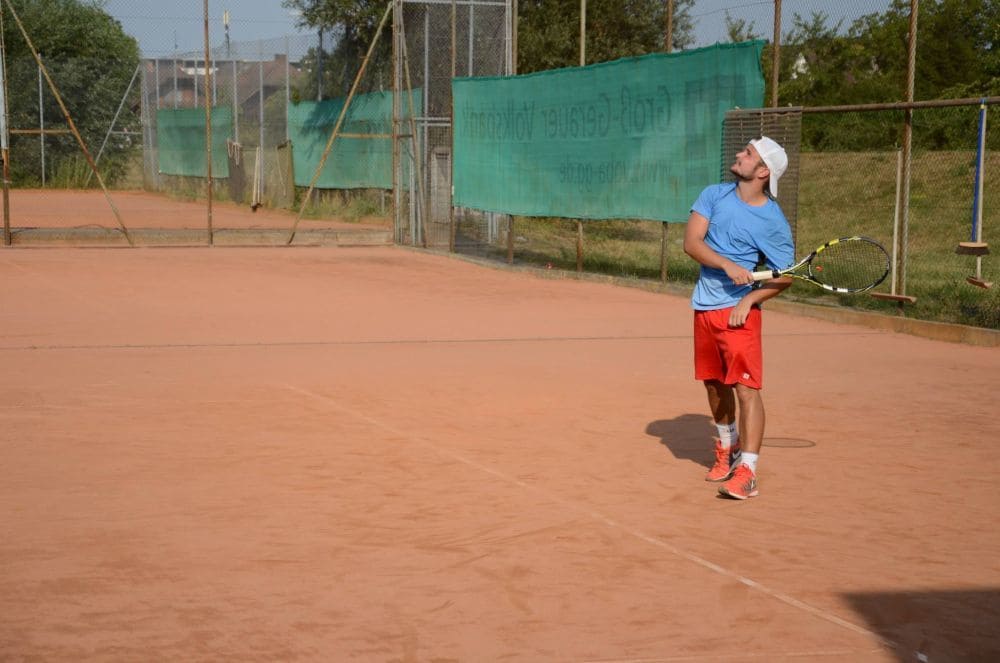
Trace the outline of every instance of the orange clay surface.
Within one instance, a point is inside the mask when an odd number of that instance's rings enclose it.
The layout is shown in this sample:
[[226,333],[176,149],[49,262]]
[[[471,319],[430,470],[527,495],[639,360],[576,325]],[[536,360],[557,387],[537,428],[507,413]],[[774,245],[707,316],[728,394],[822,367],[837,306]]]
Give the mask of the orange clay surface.
[[[112,207],[102,190],[31,189],[17,189],[10,192],[10,223],[13,228],[120,228]],[[185,201],[160,194],[142,191],[111,191],[109,195],[127,228],[184,229],[207,229],[207,201]],[[299,211],[259,208],[253,213],[249,206],[223,201],[214,201],[212,213],[213,228],[251,229],[258,228],[291,229]],[[300,221],[298,227],[304,230],[312,228],[357,228],[359,223],[305,217]],[[367,225],[385,226],[386,220],[375,217],[366,217],[360,220]]]
[[691,315],[685,298],[610,285],[487,268],[458,259],[397,248],[216,248],[0,249],[0,450],[0,659],[59,661],[917,661],[997,660],[1000,655],[1000,563],[997,351],[765,312],[765,391],[768,425],[760,466],[760,496],[745,502],[724,499],[704,480],[713,432],[703,389],[692,377]]

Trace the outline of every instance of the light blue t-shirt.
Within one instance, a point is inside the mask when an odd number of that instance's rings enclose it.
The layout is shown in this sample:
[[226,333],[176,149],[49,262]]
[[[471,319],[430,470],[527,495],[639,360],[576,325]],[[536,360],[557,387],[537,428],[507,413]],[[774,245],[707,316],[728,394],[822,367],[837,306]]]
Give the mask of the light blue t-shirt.
[[[759,252],[764,255],[766,264],[772,269],[786,269],[794,263],[794,249],[790,227],[778,204],[769,198],[763,206],[755,207],[743,202],[736,193],[736,182],[709,186],[703,191],[690,209],[710,220],[705,242],[713,251],[752,271],[758,263]],[[721,270],[702,266],[691,299],[692,308],[699,310],[715,310],[733,306],[752,289],[751,285],[737,285]]]

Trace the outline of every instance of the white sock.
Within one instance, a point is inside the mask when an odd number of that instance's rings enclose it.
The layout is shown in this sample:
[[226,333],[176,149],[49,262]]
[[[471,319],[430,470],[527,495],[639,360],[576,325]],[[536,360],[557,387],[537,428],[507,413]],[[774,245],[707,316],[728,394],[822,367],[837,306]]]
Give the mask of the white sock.
[[753,472],[756,472],[756,468],[759,455],[758,453],[750,453],[744,451],[741,455],[741,463],[748,466]]
[[721,424],[717,422],[716,424],[722,448],[727,449],[729,448],[738,441],[737,425],[735,422],[731,424]]

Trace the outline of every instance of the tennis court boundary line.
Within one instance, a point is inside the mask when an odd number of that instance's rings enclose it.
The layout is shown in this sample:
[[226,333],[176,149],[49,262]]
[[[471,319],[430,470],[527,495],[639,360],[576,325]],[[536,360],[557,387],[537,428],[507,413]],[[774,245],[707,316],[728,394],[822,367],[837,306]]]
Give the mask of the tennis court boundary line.
[[811,605],[782,592],[766,586],[727,568],[611,518],[597,511],[556,495],[433,443],[427,439],[399,429],[365,414],[344,406],[332,397],[290,384],[284,384],[285,388],[294,393],[325,403],[339,411],[404,439],[416,442],[437,454],[521,488],[547,500],[666,551],[675,556],[720,575],[731,579],[787,605],[837,626],[874,640],[882,646],[895,650],[899,648],[896,643],[868,629],[841,618],[830,612]]
[[[230,342],[123,344],[96,344],[0,346],[0,351],[46,351],[69,350],[125,350],[251,348],[291,347],[354,346],[480,344],[525,343],[540,342],[593,342],[612,341],[691,340],[691,334],[672,335],[594,336],[512,337],[462,338],[449,339],[445,338],[365,340],[242,342]],[[856,332],[838,333],[773,333],[770,337],[869,336],[878,332]]]

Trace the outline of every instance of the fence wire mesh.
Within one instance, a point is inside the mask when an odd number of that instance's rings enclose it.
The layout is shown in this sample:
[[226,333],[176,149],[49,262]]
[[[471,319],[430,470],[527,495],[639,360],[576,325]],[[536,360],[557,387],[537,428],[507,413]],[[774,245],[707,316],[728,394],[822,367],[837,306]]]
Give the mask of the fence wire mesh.
[[[398,43],[397,55],[402,87],[420,88],[424,91],[423,106],[415,114],[417,168],[414,192],[423,198],[419,201],[407,196],[396,216],[396,237],[398,242],[435,247],[462,246],[489,232],[490,218],[498,216],[472,210],[457,210],[454,216],[458,222],[453,233],[451,198],[452,166],[452,101],[451,78],[457,77],[506,75],[510,73],[512,60],[511,0],[467,0],[462,3],[436,0],[407,0],[400,3],[400,18],[396,28]],[[403,139],[404,154],[412,154],[413,143]]]

